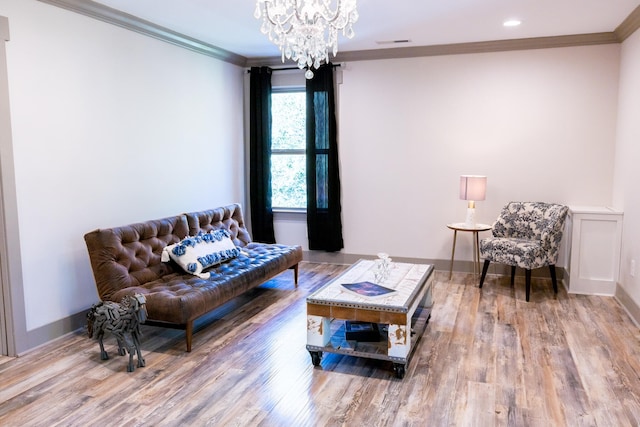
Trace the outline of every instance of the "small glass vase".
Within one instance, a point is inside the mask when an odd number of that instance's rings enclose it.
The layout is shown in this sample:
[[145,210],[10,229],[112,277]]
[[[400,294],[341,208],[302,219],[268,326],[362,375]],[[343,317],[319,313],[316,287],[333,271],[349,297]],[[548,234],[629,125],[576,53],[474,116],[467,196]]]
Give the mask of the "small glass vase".
[[391,258],[385,253],[379,253],[378,258],[375,262],[374,280],[378,285],[385,281],[388,277],[390,273],[391,263]]

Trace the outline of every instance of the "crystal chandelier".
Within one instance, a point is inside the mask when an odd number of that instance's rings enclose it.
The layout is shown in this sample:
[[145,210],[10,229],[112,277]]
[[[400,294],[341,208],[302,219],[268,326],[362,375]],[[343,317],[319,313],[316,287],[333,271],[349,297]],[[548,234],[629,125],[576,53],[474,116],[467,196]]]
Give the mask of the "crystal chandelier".
[[[314,76],[311,67],[318,69],[322,61],[329,62],[329,48],[331,48],[334,58],[338,51],[338,31],[350,39],[355,35],[352,26],[358,19],[358,13],[356,9],[356,0],[257,0],[254,16],[258,19],[262,18],[261,32],[268,35],[269,39],[280,48],[283,63],[285,58],[295,60],[300,69],[308,68],[304,76],[309,80]],[[333,2],[337,4],[332,8]]]

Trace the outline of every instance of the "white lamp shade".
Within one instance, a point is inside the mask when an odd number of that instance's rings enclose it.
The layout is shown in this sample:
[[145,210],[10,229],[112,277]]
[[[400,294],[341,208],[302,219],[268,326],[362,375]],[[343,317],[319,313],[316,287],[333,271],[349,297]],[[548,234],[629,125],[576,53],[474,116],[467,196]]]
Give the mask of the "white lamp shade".
[[486,182],[487,178],[486,176],[472,175],[462,175],[460,178],[460,199],[465,200],[476,201],[485,200],[486,190]]

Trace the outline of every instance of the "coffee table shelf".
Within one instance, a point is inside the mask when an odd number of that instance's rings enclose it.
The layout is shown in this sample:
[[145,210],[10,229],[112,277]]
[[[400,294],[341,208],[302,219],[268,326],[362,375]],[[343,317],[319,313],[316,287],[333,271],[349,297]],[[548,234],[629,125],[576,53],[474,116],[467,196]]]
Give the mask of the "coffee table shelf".
[[[366,281],[374,266],[373,261],[360,260],[344,273],[307,298],[307,349],[315,366],[320,365],[324,352],[389,361],[393,362],[394,370],[398,378],[403,378],[410,358],[426,328],[431,314],[431,295],[433,266],[416,264],[395,264],[396,270],[384,285],[396,289],[397,293],[391,297],[380,299],[370,299],[342,291],[341,284],[350,283],[355,279]],[[345,324],[346,320],[378,323],[379,341],[363,341],[345,340]]]
[[417,310],[412,321],[411,334],[415,339],[415,343],[412,345],[410,353],[407,357],[396,357],[387,355],[388,347],[388,330],[387,325],[379,324],[379,341],[374,342],[349,340],[345,340],[345,321],[340,319],[335,319],[331,321],[331,335],[330,342],[325,346],[306,345],[306,349],[310,352],[314,366],[320,365],[323,352],[390,361],[394,362],[394,370],[399,378],[403,378],[406,366],[429,321],[431,309],[425,307]]

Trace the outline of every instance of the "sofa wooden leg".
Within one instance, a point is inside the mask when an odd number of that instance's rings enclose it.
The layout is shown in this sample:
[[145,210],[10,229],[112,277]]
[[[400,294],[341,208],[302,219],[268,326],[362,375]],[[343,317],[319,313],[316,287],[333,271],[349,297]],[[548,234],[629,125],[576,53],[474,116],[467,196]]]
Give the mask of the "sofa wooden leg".
[[525,287],[526,295],[526,301],[529,302],[531,285],[531,270],[526,268],[525,273],[525,282],[526,289]]
[[193,326],[193,321],[189,321],[185,326],[186,344],[187,352],[191,352],[192,346]]
[[481,276],[480,281],[479,288],[482,288],[487,272],[490,262],[488,259],[485,259]]
[[515,280],[516,266],[511,266],[511,280],[510,284],[512,288],[514,285]]
[[297,263],[293,268],[294,270],[294,279],[295,287],[297,287],[298,286],[298,282],[299,266]]

